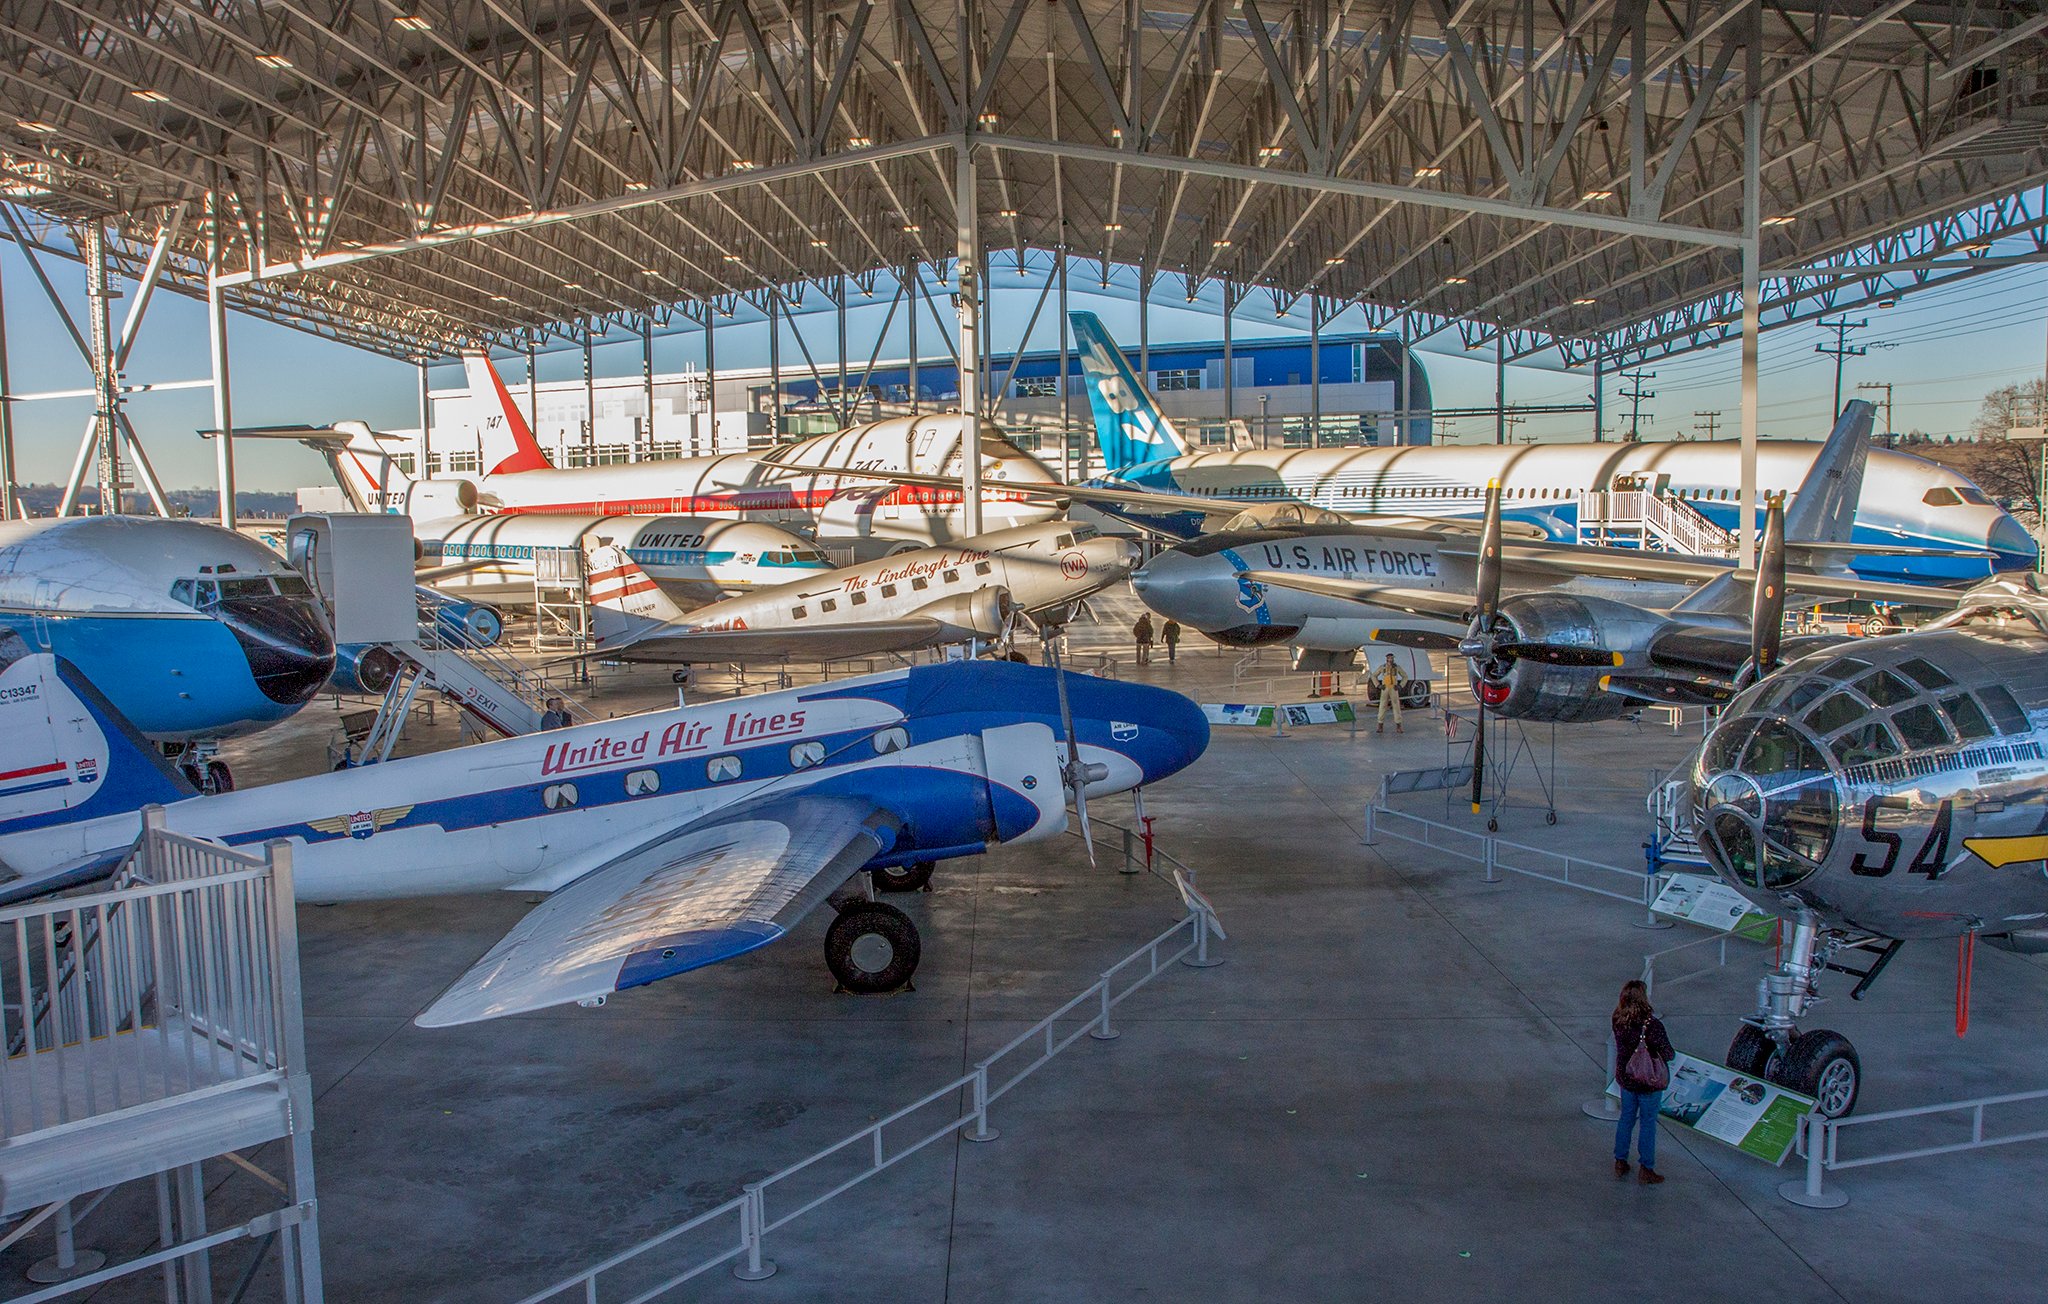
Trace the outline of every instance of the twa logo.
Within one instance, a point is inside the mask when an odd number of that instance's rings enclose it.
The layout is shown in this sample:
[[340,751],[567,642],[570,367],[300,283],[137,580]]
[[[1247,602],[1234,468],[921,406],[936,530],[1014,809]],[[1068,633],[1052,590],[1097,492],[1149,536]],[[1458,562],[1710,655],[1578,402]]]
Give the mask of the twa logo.
[[1060,571],[1063,578],[1072,581],[1080,580],[1087,574],[1088,566],[1085,556],[1078,552],[1068,552],[1060,558]]

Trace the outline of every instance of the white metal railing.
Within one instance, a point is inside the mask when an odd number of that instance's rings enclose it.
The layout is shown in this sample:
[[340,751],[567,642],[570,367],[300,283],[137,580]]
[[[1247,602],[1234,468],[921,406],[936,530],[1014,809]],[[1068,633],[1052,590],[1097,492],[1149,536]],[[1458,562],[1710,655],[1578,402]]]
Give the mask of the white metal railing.
[[[1101,974],[1096,982],[974,1065],[973,1069],[853,1134],[758,1181],[745,1184],[740,1195],[527,1297],[520,1304],[537,1304],[573,1293],[591,1304],[598,1300],[601,1280],[638,1273],[629,1301],[640,1304],[659,1298],[706,1272],[730,1262],[741,1280],[762,1280],[776,1270],[764,1253],[765,1238],[849,1190],[956,1133],[969,1142],[994,1141],[1000,1134],[988,1124],[989,1107],[1086,1035],[1099,1041],[1116,1038],[1111,1012],[1178,960],[1197,968],[1216,963],[1208,955],[1209,937],[1224,938],[1211,907],[1179,867],[1171,875],[1187,913],[1183,918]],[[657,1267],[651,1257],[700,1231],[713,1241],[708,1253],[667,1272],[681,1254],[673,1249],[667,1262]],[[791,1190],[789,1208],[771,1209],[768,1198],[780,1188]],[[913,1118],[943,1105],[945,1121],[915,1124]],[[1154,847],[1151,854],[1178,867],[1180,863]],[[804,1177],[814,1182],[808,1191],[795,1191]],[[1124,834],[1128,858],[1130,830],[1110,824]],[[892,1132],[911,1134],[891,1144]]]
[[1581,541],[1602,544],[1615,542],[1619,537],[1632,536],[1646,546],[1651,537],[1668,550],[1691,555],[1728,555],[1735,550],[1735,537],[1686,503],[1644,490],[1581,491],[1577,505]]
[[[1663,876],[1518,843],[1490,834],[1480,834],[1385,806],[1385,779],[1380,792],[1366,805],[1363,844],[1372,845],[1383,835],[1481,864],[1486,870],[1486,882],[1497,882],[1504,871],[1648,907],[1662,886]],[[1630,885],[1625,890],[1588,880],[1618,880]]]
[[[1780,1194],[1790,1201],[1812,1207],[1833,1208],[1848,1203],[1848,1196],[1838,1186],[1831,1191],[1824,1186],[1825,1173],[2048,1139],[2048,1127],[1994,1135],[1986,1134],[1986,1110],[2032,1102],[2048,1102],[2048,1088],[1836,1118],[1810,1113],[1802,1118],[1794,1150],[1805,1162],[1804,1178],[1780,1184]],[[1968,1120],[1969,1138],[1910,1146],[1903,1149],[1845,1159],[1840,1156],[1840,1138],[1847,1131],[1911,1119],[1929,1120],[1946,1117]]]
[[[1660,982],[1667,987],[1705,975],[1727,965],[1729,940],[1752,942],[1759,945],[1770,945],[1770,939],[1755,938],[1739,930],[1730,930],[1712,934],[1644,955],[1641,978],[1653,994]],[[1673,956],[1711,946],[1715,948],[1714,962],[1680,972],[1659,975],[1659,966]],[[1669,877],[1659,874],[1658,881],[1663,882]]]

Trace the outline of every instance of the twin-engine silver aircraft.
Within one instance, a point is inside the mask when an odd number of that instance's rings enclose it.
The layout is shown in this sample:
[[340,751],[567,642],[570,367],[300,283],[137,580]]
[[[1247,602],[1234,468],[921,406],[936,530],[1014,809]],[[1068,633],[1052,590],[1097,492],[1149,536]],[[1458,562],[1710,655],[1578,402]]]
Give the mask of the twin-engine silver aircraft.
[[587,566],[598,656],[673,664],[748,661],[824,660],[1002,639],[1017,618],[1067,608],[1128,575],[1139,559],[1136,545],[1072,522],[1056,521],[1008,529],[806,577],[685,612],[616,547],[593,549]]
[[[1827,968],[1857,975],[1859,998],[1905,940],[1970,937],[2022,954],[2048,953],[2048,628],[2048,587],[2039,575],[1991,580],[1972,590],[1957,611],[1914,633],[1856,641],[1807,654],[1738,695],[1688,766],[1689,798],[1701,847],[1721,877],[1750,900],[1793,923],[1780,968],[1759,986],[1759,1007],[1734,1038],[1727,1063],[1817,1097],[1822,1112],[1837,1117],[1852,1109],[1861,1083],[1861,1064],[1847,1038],[1823,1028],[1802,1032],[1797,1023],[1818,999],[1817,980]],[[1860,971],[1839,962],[1857,950],[1869,957]]]
[[425,1027],[459,1024],[568,1003],[599,1004],[610,994],[741,955],[773,942],[833,896],[844,904],[824,937],[828,966],[847,989],[871,993],[901,987],[916,968],[922,944],[904,912],[845,890],[854,876],[981,853],[994,843],[1046,839],[1067,829],[1067,803],[1129,790],[1180,771],[1205,750],[1209,728],[1199,707],[1170,691],[1009,662],[954,662],[568,728],[204,798],[194,796],[75,670],[47,653],[21,655],[0,644],[0,770],[42,774],[45,782],[0,790],[0,862],[22,877],[0,886],[0,898],[17,898],[108,874],[135,838],[142,806],[161,803],[168,829],[242,848],[291,841],[298,898],[318,902],[499,890],[553,893],[416,1020]]

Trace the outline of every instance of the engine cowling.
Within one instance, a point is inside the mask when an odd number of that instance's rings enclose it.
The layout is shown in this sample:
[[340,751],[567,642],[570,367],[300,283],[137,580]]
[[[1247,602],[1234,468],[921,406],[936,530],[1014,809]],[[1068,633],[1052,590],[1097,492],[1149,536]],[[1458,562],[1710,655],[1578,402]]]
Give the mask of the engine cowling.
[[476,511],[480,501],[475,483],[462,479],[431,479],[411,482],[403,488],[404,513],[417,521],[470,514]]
[[990,586],[968,593],[949,596],[917,610],[916,616],[937,620],[945,627],[943,641],[958,642],[973,639],[987,640],[999,637],[1008,627],[1014,613],[1014,607],[1006,588]]
[[344,645],[337,649],[336,663],[328,684],[329,690],[340,695],[381,696],[388,690],[400,668],[399,658],[382,644]]
[[[1501,665],[1473,668],[1473,688],[1491,710],[1506,718],[1545,722],[1586,722],[1618,718],[1636,707],[1634,700],[1600,690],[1599,683],[1607,669],[1557,665],[1526,658],[1509,658]],[[1662,618],[1628,605],[1598,598],[1564,593],[1546,592],[1513,596],[1502,602],[1499,614],[1514,641],[1613,650],[1626,654],[1643,651],[1665,623]]]

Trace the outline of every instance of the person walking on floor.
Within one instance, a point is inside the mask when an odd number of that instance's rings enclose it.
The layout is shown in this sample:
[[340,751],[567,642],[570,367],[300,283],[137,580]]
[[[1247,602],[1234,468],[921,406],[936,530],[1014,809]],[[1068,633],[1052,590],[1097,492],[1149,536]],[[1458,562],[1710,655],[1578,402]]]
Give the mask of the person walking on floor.
[[1381,667],[1375,672],[1374,679],[1379,688],[1378,725],[1376,732],[1383,733],[1390,713],[1397,732],[1403,732],[1401,695],[1411,680],[1396,664],[1393,654],[1388,652]]
[[1177,647],[1181,638],[1182,628],[1177,621],[1169,617],[1160,630],[1169,664],[1175,663],[1177,659]]
[[1132,630],[1136,655],[1136,664],[1142,666],[1150,664],[1151,649],[1154,639],[1154,630],[1149,613],[1142,613],[1134,624]]
[[1614,1139],[1614,1171],[1617,1179],[1626,1178],[1631,1170],[1628,1158],[1631,1129],[1637,1130],[1638,1180],[1644,1184],[1658,1184],[1666,1179],[1655,1170],[1657,1123],[1662,1094],[1670,1079],[1668,1066],[1676,1056],[1664,1027],[1653,1011],[1644,982],[1634,978],[1623,984],[1611,1021],[1615,1048],[1616,1081],[1621,1094],[1621,1110]]

